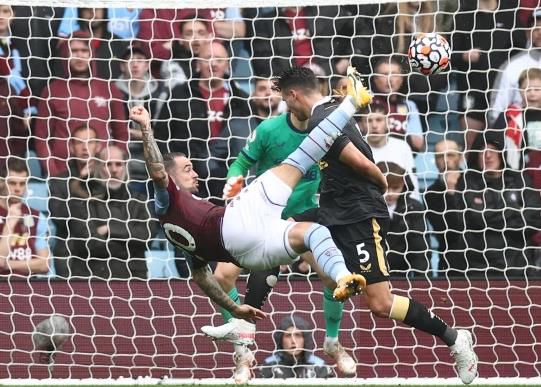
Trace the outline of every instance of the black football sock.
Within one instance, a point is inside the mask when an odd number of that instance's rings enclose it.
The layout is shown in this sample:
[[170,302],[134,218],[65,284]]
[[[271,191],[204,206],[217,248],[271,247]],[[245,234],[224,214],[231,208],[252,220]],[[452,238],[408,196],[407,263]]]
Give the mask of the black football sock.
[[247,285],[245,296],[244,303],[258,309],[262,308],[269,295],[277,281],[280,270],[281,268],[278,267],[264,271],[255,271],[251,272]]
[[402,296],[394,295],[393,304],[389,318],[403,322],[407,325],[440,338],[449,346],[453,345],[455,342],[457,334],[456,330],[450,327],[436,315],[428,310],[425,306],[412,299]]

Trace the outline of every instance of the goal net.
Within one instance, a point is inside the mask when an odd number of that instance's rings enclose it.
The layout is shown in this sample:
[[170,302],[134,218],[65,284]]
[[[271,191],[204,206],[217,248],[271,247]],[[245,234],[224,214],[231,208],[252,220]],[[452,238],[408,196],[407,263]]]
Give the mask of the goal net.
[[[227,0],[217,3],[170,0],[152,3],[137,0],[35,1],[19,0],[0,5],[0,173],[0,374],[3,382],[52,378],[66,384],[85,379],[149,378],[149,384],[171,379],[230,379],[234,368],[232,344],[213,342],[201,334],[200,327],[223,322],[218,310],[190,279],[191,259],[168,243],[154,216],[154,191],[145,167],[140,129],[128,119],[130,108],[143,104],[151,114],[155,137],[162,152],[182,152],[191,159],[199,180],[198,194],[219,203],[228,170],[262,122],[287,111],[285,104],[270,90],[270,79],[292,65],[310,67],[318,78],[324,96],[338,95],[349,63],[361,72],[375,97],[374,109],[354,117],[374,153],[375,162],[385,164],[390,187],[402,194],[387,197],[391,220],[386,242],[393,292],[418,300],[452,326],[470,329],[474,335],[481,379],[541,384],[541,195],[540,153],[541,9],[537,1],[365,1],[289,0],[246,2]],[[346,302],[339,340],[357,361],[357,377],[390,384],[405,378],[411,381],[457,378],[448,348],[433,337],[371,314],[360,296]],[[274,335],[284,318],[293,315],[306,319],[313,352],[329,365],[335,382],[347,384],[324,351],[323,284],[303,262],[284,269],[264,308],[269,317],[257,324],[254,373],[259,380],[261,364],[281,346]],[[429,31],[443,35],[451,44],[450,70],[429,77],[410,71],[407,53],[412,37]],[[237,282],[243,299],[247,272]],[[378,128],[377,117],[382,111],[386,118]]]

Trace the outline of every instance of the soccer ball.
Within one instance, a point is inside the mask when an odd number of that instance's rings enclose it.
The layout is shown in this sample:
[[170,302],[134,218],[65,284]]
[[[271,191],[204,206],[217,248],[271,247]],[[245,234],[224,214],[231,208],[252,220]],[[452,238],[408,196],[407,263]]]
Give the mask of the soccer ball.
[[420,34],[413,39],[409,47],[408,54],[411,67],[425,75],[430,75],[439,73],[448,68],[450,59],[451,52],[450,47],[446,39],[440,35],[435,33],[430,33],[426,34]]

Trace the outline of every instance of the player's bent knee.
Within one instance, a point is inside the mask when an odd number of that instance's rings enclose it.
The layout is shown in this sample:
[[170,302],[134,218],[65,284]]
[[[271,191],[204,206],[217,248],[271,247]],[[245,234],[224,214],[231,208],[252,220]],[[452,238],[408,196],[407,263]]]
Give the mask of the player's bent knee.
[[389,296],[385,295],[381,297],[373,297],[368,300],[368,305],[371,312],[378,317],[385,318],[389,318],[392,307],[392,296],[390,293]]
[[288,235],[289,244],[293,250],[299,254],[306,252],[308,248],[305,244],[305,235],[307,231],[313,223],[309,222],[297,222],[294,226],[290,228]]

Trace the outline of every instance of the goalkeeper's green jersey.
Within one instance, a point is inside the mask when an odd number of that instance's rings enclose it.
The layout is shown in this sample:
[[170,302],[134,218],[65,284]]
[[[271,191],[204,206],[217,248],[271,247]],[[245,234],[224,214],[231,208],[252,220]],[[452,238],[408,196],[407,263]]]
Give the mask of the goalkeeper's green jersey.
[[[231,166],[228,173],[228,177],[241,175],[245,175],[251,165],[256,164],[256,176],[260,175],[271,168],[279,164],[289,156],[302,142],[308,133],[295,129],[291,121],[289,112],[266,120],[259,124],[248,140],[239,157]],[[316,194],[318,190],[320,181],[319,165],[313,165],[304,176],[293,191],[282,214],[282,218],[286,219],[290,216],[301,213],[317,206]]]

